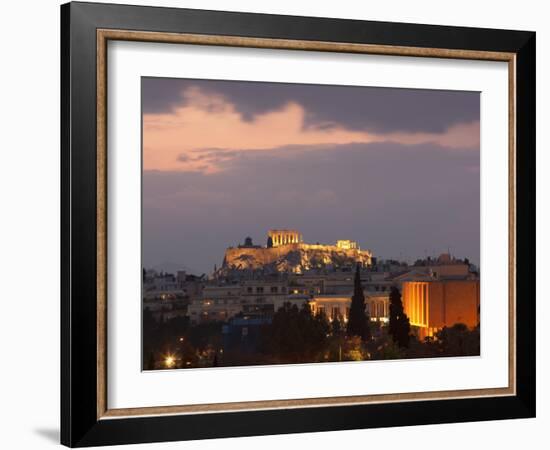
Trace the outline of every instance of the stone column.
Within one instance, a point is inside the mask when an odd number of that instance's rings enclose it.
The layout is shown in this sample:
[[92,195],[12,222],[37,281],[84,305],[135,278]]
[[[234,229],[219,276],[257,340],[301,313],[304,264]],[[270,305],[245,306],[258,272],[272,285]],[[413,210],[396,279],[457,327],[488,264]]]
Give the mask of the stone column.
[[418,283],[414,283],[414,323],[418,323]]
[[418,287],[418,313],[419,311],[418,318],[418,323],[421,324],[422,322],[422,286],[419,282]]
[[427,326],[428,324],[428,320],[427,322],[426,317],[428,306],[426,300],[426,292],[428,288],[428,284],[422,284],[422,323]]
[[421,300],[422,294],[422,287],[421,283],[418,283],[417,288],[417,300],[418,310],[417,319],[417,323],[422,323],[421,316],[422,318],[422,304]]

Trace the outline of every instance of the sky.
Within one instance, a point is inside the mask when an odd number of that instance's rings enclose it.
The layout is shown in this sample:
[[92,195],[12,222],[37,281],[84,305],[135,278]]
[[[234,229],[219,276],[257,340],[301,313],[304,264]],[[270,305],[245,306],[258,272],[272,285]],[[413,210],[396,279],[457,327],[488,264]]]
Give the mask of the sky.
[[142,78],[143,174],[143,262],[145,267],[180,266],[194,273],[209,273],[222,263],[225,248],[240,244],[249,235],[256,244],[266,245],[268,228],[298,229],[308,243],[335,243],[337,239],[352,239],[382,259],[415,260],[449,251],[455,256],[479,263],[480,209],[480,101],[478,92],[208,80],[157,78]]

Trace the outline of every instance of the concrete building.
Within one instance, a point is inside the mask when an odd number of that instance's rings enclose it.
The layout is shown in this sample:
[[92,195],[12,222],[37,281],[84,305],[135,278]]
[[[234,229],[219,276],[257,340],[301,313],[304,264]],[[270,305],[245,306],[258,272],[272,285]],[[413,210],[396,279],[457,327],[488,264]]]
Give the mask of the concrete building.
[[241,285],[229,285],[215,286],[205,286],[202,291],[202,297],[198,297],[191,301],[188,307],[188,312],[191,322],[196,323],[210,321],[224,321],[242,311],[241,298]]
[[461,322],[472,329],[479,324],[480,292],[480,284],[478,279],[464,279],[460,280],[448,279],[441,280],[419,281],[403,281],[402,286],[402,300],[405,312],[409,318],[412,327],[416,327],[420,338],[433,335],[444,327],[449,327]]
[[312,311],[315,314],[324,313],[330,322],[331,321],[338,317],[338,319],[347,322],[349,315],[351,300],[351,296],[332,295],[327,294],[315,296],[309,303]]
[[295,295],[289,290],[287,279],[267,278],[262,280],[255,279],[242,281],[237,284],[207,285],[203,288],[201,297],[190,302],[188,309],[191,322],[196,323],[211,321],[225,321],[239,314],[258,316],[271,316],[287,302],[300,306],[309,299],[309,296]]
[[285,302],[289,301],[288,293],[289,293],[288,280],[268,279],[257,280],[257,279],[242,281],[241,286],[242,312],[245,314],[272,314],[282,307]]

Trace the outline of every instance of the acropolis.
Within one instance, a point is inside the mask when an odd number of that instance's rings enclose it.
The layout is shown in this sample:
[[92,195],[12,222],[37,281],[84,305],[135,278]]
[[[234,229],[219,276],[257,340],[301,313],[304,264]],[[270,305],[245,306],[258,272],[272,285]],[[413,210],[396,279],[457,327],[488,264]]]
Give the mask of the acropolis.
[[230,247],[226,250],[221,270],[255,270],[262,269],[268,272],[277,272],[300,273],[312,269],[333,268],[359,265],[366,267],[372,264],[372,252],[368,250],[361,250],[355,241],[347,240],[338,240],[333,244],[314,244],[304,243],[302,234],[298,230],[286,229],[270,229],[267,234],[267,242],[265,246],[255,245],[250,237],[245,238],[244,244],[234,247]]

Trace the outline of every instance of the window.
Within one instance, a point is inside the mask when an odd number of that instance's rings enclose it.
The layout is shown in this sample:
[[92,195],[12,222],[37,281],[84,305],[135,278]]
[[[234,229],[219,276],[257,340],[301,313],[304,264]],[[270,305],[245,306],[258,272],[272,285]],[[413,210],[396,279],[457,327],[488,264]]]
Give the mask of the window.
[[256,290],[257,293],[262,293],[264,292],[264,288],[262,287],[257,287]]
[[253,288],[252,287],[248,287],[247,289],[247,293],[252,293],[253,292]]
[[278,293],[278,287],[276,286],[272,286],[270,290],[272,294],[273,293]]

